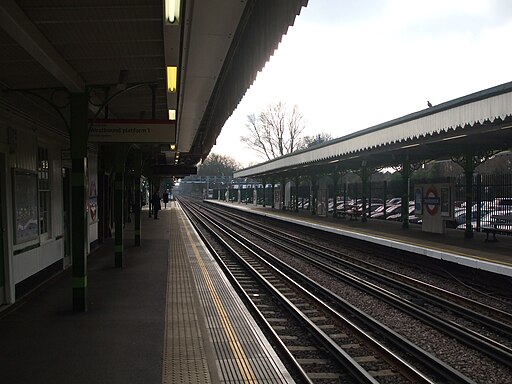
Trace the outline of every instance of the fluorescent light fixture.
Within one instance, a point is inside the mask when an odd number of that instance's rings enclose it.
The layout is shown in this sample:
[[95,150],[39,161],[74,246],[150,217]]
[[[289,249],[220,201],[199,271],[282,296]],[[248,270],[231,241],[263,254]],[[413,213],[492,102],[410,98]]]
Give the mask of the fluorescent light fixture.
[[172,109],[170,109],[169,112],[169,120],[176,120],[176,110]]
[[168,66],[167,69],[167,89],[169,93],[175,93],[177,89],[177,67],[175,66]]
[[179,22],[180,4],[180,0],[166,0],[165,3],[166,17],[166,21],[171,24],[176,24]]
[[443,138],[442,141],[446,141],[462,138],[468,136],[465,134],[460,135],[446,138]]
[[512,128],[512,125],[508,125],[510,126],[506,126],[499,128],[502,130],[508,129]]
[[421,145],[417,143],[415,144],[413,144],[402,146],[401,149],[405,149],[415,147]]

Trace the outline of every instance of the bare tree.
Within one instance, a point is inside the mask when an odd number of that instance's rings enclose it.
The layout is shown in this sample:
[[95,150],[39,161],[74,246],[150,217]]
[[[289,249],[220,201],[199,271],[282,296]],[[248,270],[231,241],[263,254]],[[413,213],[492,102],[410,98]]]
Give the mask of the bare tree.
[[212,153],[210,153],[203,163],[198,168],[198,175],[203,176],[218,176],[222,175],[227,176],[232,176],[235,171],[241,168],[241,165],[233,158],[228,156]]
[[256,117],[255,113],[247,116],[247,122],[246,126],[249,132],[248,136],[243,136],[239,139],[250,148],[258,152],[260,156],[268,160],[287,154],[299,149],[300,136],[305,127],[303,116],[299,111],[297,104],[289,111],[284,103],[280,103],[270,105]]
[[302,138],[298,149],[312,148],[313,147],[329,141],[332,140],[332,135],[326,132],[311,136],[305,136]]

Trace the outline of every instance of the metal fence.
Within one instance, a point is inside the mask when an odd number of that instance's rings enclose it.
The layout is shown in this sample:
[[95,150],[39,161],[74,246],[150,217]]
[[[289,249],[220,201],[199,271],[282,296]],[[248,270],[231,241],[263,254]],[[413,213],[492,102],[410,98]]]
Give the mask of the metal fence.
[[[475,229],[478,230],[490,220],[488,215],[496,213],[510,215],[512,214],[512,174],[501,174],[499,175],[475,175],[471,181],[472,195],[472,221]],[[460,218],[449,225],[457,226],[465,223],[466,183],[465,176],[458,177],[431,179],[411,179],[408,186],[409,194],[409,201],[413,200],[414,187],[416,184],[449,183],[454,186],[454,206],[456,211],[460,212]],[[366,196],[367,206],[371,203],[381,203],[388,202],[394,198],[401,198],[404,189],[402,180],[374,182],[368,183]],[[363,187],[361,182],[343,184],[337,190],[338,201],[361,201],[363,197]],[[334,195],[333,186],[326,192],[331,200]],[[368,211],[368,217],[372,217],[372,212]]]

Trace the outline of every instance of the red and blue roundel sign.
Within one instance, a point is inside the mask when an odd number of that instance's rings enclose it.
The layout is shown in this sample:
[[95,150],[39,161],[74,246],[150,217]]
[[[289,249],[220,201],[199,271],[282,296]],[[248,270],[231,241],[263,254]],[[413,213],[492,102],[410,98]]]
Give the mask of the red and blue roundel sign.
[[437,189],[433,187],[428,187],[430,188],[426,191],[426,195],[424,199],[424,205],[426,205],[426,209],[429,214],[433,216],[437,214],[440,204],[440,198],[437,193]]

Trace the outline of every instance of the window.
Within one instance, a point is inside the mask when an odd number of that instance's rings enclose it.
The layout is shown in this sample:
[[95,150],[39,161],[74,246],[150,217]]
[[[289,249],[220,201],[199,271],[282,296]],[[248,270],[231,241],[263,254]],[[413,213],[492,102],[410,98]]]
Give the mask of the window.
[[40,147],[38,149],[38,172],[39,206],[39,221],[40,235],[48,234],[50,221],[50,189],[49,172],[48,149]]

